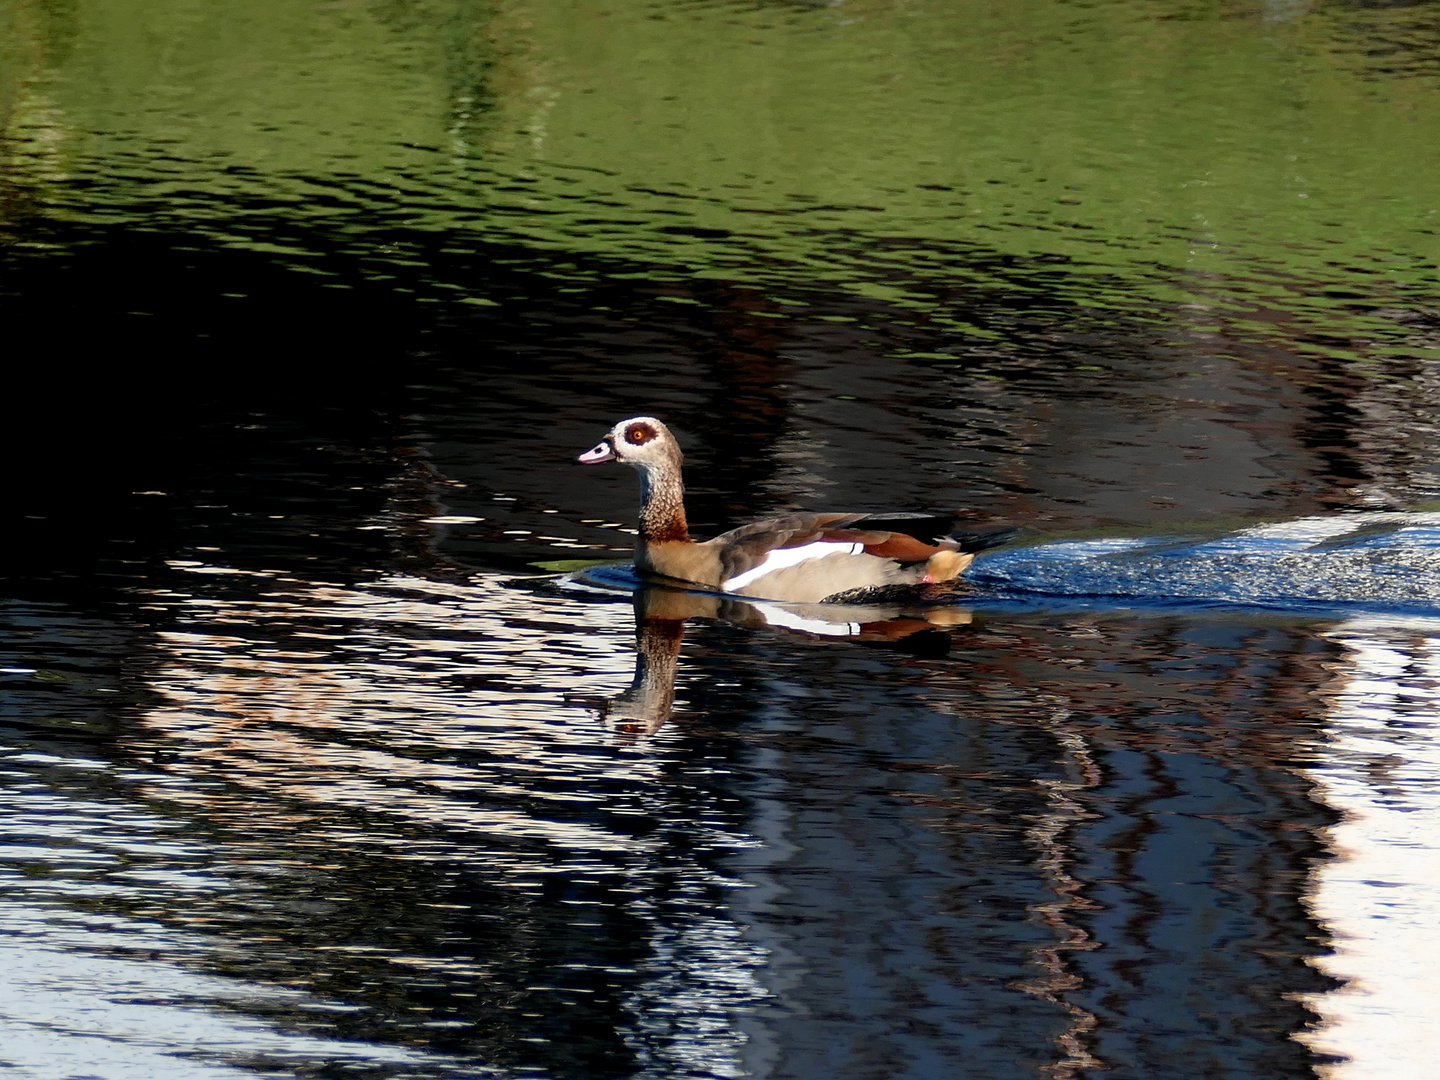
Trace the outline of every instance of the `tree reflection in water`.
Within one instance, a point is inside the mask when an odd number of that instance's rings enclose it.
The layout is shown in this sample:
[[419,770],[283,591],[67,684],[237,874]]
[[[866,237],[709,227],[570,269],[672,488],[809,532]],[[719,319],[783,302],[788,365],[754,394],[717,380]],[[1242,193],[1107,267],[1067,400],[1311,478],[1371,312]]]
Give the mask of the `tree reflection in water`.
[[[915,1076],[964,1066],[981,1076],[1161,1075],[1174,1059],[1221,1076],[1307,1076],[1314,1056],[1292,1038],[1321,1014],[1344,1021],[1346,1004],[1312,966],[1329,947],[1323,924],[1344,929],[1358,883],[1324,868],[1333,809],[1381,803],[1396,783],[1415,813],[1434,812],[1420,784],[1375,747],[1423,752],[1431,633],[1236,613],[1050,612],[901,606],[788,608],[650,588],[624,597],[572,593],[532,579],[383,577],[348,586],[188,559],[146,579],[145,600],[168,614],[152,640],[42,607],[11,607],[13,628],[64,677],[7,675],[28,734],[11,742],[4,799],[11,868],[46,861],[46,875],[13,875],[3,895],[34,957],[83,949],[133,964],[142,937],[174,963],[285,992],[216,1005],[362,1046],[423,1048],[438,1055],[403,1067],[434,1077],[489,1065],[565,1076],[812,1075],[899,1063]],[[123,723],[93,733],[60,725],[92,716],[122,653],[145,688]],[[1376,986],[1373,956],[1357,948],[1333,969]],[[111,934],[60,932],[79,917]],[[1364,851],[1355,818],[1343,842]]]

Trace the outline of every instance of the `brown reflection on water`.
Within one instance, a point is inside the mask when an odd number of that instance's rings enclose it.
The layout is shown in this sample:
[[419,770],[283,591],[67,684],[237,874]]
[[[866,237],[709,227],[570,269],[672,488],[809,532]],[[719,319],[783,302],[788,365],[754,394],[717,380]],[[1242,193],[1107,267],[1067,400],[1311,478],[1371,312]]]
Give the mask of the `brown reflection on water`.
[[[665,883],[678,881],[686,904],[725,885],[712,870],[676,849],[668,821],[664,754],[632,752],[562,697],[564,687],[598,692],[625,679],[632,659],[623,646],[629,613],[621,604],[577,604],[493,577],[457,584],[391,575],[348,587],[192,563],[179,569],[194,580],[157,643],[158,659],[146,680],[155,700],[125,739],[125,755],[154,769],[135,786],[138,799],[173,808],[205,837],[235,887],[146,914],[186,928],[221,934],[242,949],[216,954],[220,969],[363,1006],[339,1023],[347,1037],[481,1054],[486,1064],[541,1065],[564,1074],[629,1075],[636,1045],[661,1038],[660,1056],[683,1056],[687,1031],[754,997],[746,973],[757,961],[732,928],[701,910],[672,919]],[[703,831],[706,847],[721,850],[753,842],[723,819]],[[669,990],[666,955],[684,956],[690,978]],[[699,1039],[703,1053],[723,1054],[726,1034]],[[682,1017],[663,1039],[671,1021],[647,1016],[652,1007]]]
[[1085,740],[1076,735],[1059,733],[1056,740],[1064,756],[1061,762],[1062,777],[1036,780],[1048,803],[1047,810],[1038,814],[1026,837],[1037,855],[1036,865],[1046,889],[1054,894],[1054,900],[1032,905],[1031,912],[1054,936],[1054,945],[1035,948],[1030,961],[1041,970],[1036,978],[1019,982],[1016,987],[1059,1006],[1070,1021],[1055,1038],[1058,1059],[1042,1068],[1041,1073],[1056,1080],[1068,1080],[1106,1065],[1089,1050],[1098,1021],[1095,1014],[1072,1001],[1067,995],[1082,988],[1085,981],[1070,962],[1070,954],[1100,947],[1084,924],[1084,914],[1096,905],[1085,896],[1085,882],[1074,874],[1076,860],[1066,837],[1070,830],[1098,816],[1081,801],[1081,793],[1099,788],[1103,777]]
[[[468,586],[394,578],[363,590],[293,582],[293,591],[237,602],[191,602],[206,611],[203,630],[165,632],[159,641],[168,658],[150,682],[165,704],[147,711],[143,727],[178,747],[171,774],[223,778],[227,791],[197,798],[232,802],[236,788],[259,794],[301,813],[306,804],[359,811],[383,806],[387,814],[449,829],[598,850],[630,847],[629,841],[567,822],[454,801],[475,789],[503,797],[566,803],[597,802],[581,783],[550,791],[534,783],[537,773],[560,779],[632,777],[645,761],[614,762],[576,752],[594,741],[589,730],[558,721],[540,685],[591,683],[607,659],[587,648],[595,628],[573,629],[556,620],[553,608],[525,591],[507,590],[504,615],[497,615],[495,593],[504,583],[491,581]],[[482,750],[490,757],[481,780],[473,766],[431,760],[426,751],[442,746],[457,754]],[[453,692],[483,688],[483,708],[458,707]],[[385,843],[381,836],[369,832],[364,842]]]

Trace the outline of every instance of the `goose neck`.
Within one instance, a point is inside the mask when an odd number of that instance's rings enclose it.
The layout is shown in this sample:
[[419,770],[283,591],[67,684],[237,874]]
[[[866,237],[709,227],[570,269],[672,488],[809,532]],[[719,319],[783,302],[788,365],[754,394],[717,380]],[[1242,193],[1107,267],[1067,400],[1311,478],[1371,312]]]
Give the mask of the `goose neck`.
[[641,508],[639,520],[639,537],[647,543],[688,540],[688,529],[683,500],[684,490],[679,469],[668,462],[662,462],[641,470]]

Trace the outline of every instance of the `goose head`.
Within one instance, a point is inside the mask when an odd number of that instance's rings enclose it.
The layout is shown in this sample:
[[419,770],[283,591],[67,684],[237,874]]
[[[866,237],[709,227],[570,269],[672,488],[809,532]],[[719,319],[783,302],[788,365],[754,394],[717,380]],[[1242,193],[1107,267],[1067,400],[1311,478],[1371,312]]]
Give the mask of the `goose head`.
[[640,416],[621,421],[594,447],[578,457],[578,463],[590,465],[616,461],[637,467],[646,472],[667,466],[677,469],[683,460],[679,447],[666,425],[654,417]]

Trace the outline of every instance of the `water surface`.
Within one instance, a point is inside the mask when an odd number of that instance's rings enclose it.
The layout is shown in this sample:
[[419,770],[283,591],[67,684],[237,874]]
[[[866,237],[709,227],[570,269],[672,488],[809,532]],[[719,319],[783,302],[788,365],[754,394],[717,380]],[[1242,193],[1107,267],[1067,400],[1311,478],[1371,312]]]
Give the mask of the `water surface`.
[[[1436,617],[1437,220],[1439,27],[1425,4],[505,3],[0,0],[0,296],[7,374],[0,666],[0,1061],[22,1076],[714,1077],[1383,1077],[1419,1074],[1434,1057],[1433,992],[1414,959],[1434,953]],[[702,535],[785,508],[959,507],[976,528],[1021,526],[1021,541],[978,561],[963,592],[934,604],[824,614],[629,590],[623,570],[564,577],[535,564],[625,558],[636,504],[633,475],[571,466],[617,418],[662,415],[685,445],[690,521]]]

